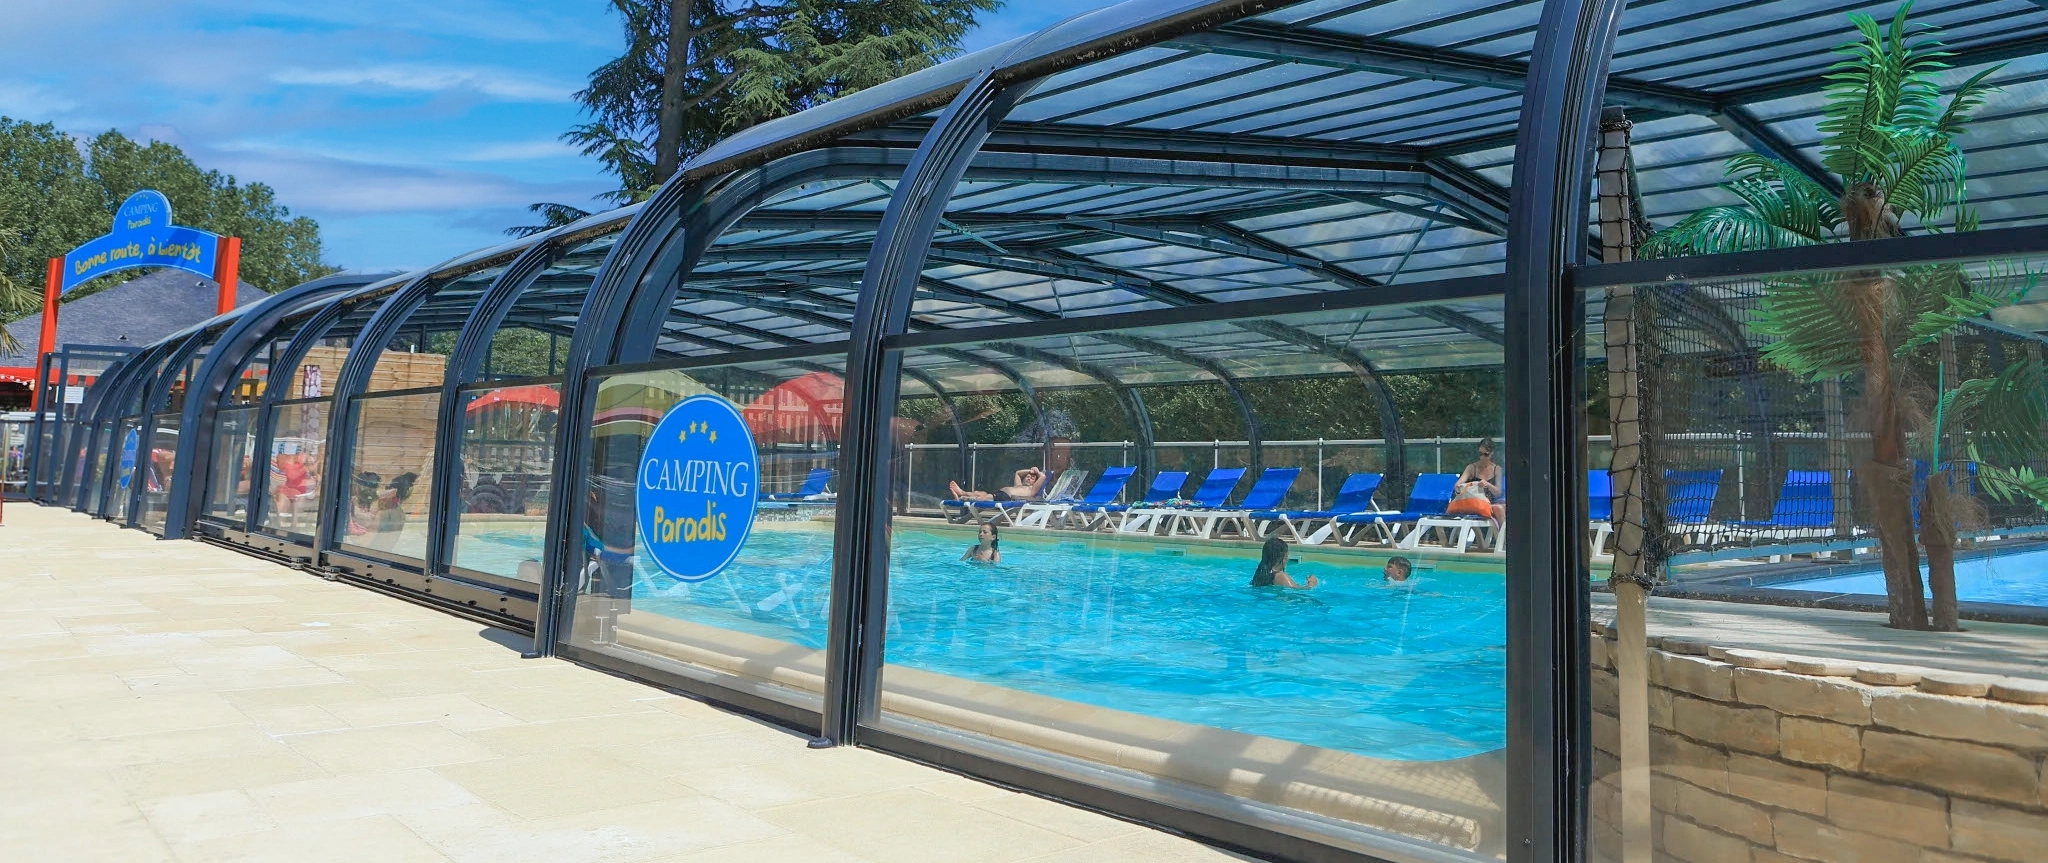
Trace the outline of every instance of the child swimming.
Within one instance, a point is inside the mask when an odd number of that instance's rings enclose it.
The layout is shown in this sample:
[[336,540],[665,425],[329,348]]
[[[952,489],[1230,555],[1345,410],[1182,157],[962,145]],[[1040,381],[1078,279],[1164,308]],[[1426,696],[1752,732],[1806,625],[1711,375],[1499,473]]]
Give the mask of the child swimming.
[[1383,567],[1383,579],[1389,582],[1404,582],[1408,581],[1413,569],[1412,562],[1401,556],[1396,556],[1389,559]]

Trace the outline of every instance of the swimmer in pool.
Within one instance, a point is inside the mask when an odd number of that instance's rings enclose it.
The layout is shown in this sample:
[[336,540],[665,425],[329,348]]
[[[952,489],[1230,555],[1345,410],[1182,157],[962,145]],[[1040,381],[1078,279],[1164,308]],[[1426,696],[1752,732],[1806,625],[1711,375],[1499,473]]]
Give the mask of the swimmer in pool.
[[961,561],[995,564],[1001,561],[999,532],[995,525],[983,522],[979,530],[977,543],[969,548],[962,556]]
[[1288,559],[1288,547],[1285,541],[1276,535],[1268,539],[1263,546],[1261,560],[1255,570],[1250,586],[1259,587],[1272,586],[1285,588],[1312,589],[1319,586],[1319,580],[1313,575],[1307,576],[1305,584],[1297,583],[1284,569]]
[[1395,556],[1387,561],[1383,569],[1383,577],[1387,582],[1396,583],[1405,582],[1409,580],[1413,567],[1411,561],[1401,556]]

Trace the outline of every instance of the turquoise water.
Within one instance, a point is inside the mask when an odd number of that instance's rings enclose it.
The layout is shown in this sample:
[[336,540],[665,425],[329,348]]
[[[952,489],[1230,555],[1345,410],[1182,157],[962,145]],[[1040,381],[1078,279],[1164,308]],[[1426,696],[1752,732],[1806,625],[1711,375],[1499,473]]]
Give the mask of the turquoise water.
[[[970,542],[962,533],[898,529],[893,538],[887,662],[1094,705],[1397,760],[1444,760],[1504,746],[1504,598],[1500,572],[1424,570],[1404,585],[1385,584],[1374,561],[1343,565],[1306,561],[1288,566],[1297,580],[1315,574],[1324,586],[1309,592],[1247,587],[1255,561],[1252,549],[1228,555],[1137,541],[1070,539],[1011,530],[1003,539],[1004,564],[989,567],[957,560]],[[827,529],[763,527],[726,572],[702,584],[680,584],[639,560],[633,608],[823,649],[831,538]]]
[[[1990,602],[2048,607],[2048,549],[1959,560],[1956,565],[1957,597],[1960,601]],[[1773,588],[1837,594],[1885,594],[1885,586],[1881,569],[1867,572],[1768,585]]]

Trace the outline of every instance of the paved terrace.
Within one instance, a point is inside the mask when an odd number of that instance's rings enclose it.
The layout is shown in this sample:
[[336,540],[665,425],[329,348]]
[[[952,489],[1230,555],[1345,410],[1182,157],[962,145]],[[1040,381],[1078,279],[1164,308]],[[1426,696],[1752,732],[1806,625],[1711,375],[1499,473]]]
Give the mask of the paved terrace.
[[1228,861],[1244,858],[1131,824],[857,748],[810,752],[800,735],[559,660],[520,661],[521,638],[411,604],[196,542],[163,542],[62,510],[7,505],[0,540],[0,675],[0,845],[13,860],[228,861],[628,861],[775,863]]

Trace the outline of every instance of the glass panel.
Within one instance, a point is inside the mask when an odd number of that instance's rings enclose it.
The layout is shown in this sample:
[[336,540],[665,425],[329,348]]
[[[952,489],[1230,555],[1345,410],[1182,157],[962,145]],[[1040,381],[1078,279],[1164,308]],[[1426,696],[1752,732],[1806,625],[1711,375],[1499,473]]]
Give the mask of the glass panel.
[[138,417],[126,417],[121,422],[119,429],[118,448],[111,454],[117,472],[115,485],[108,507],[102,515],[118,521],[126,520],[132,487],[135,483],[139,444],[140,424]]
[[432,456],[440,399],[438,392],[408,395],[367,397],[355,400],[356,419],[350,463],[352,473],[348,498],[350,522],[339,538],[343,546],[357,546],[424,561],[426,556],[428,521],[434,490],[432,486]]
[[[595,379],[591,477],[578,545],[584,553],[583,587],[573,607],[568,641],[578,647],[674,667],[786,703],[817,709],[821,690],[837,501],[835,480],[843,396],[843,355],[808,360],[621,374]],[[658,424],[684,401],[700,395],[672,421],[681,444],[649,449]],[[757,468],[749,478],[743,449],[726,450],[735,439],[751,439]],[[715,488],[698,478],[709,465],[723,472]],[[722,520],[722,513],[754,512],[744,525]],[[688,436],[696,421],[712,425],[694,444]],[[717,530],[717,539],[696,539],[699,530]]]
[[537,583],[545,537],[560,400],[560,384],[529,384],[463,392],[463,430],[460,455],[462,485],[453,523],[454,545],[452,563],[473,570]]
[[106,457],[113,432],[113,424],[103,422],[94,425],[91,433],[97,449],[85,463],[85,474],[79,498],[73,502],[89,512],[99,504],[101,492],[101,481],[105,474]]
[[306,401],[272,406],[271,411],[272,435],[267,467],[268,500],[264,502],[259,526],[271,532],[310,539],[318,527],[320,497],[323,480],[330,401]]
[[251,468],[254,452],[254,430],[258,407],[219,410],[206,504],[204,515],[240,526],[248,514]]
[[5,420],[0,422],[0,493],[12,495],[25,495],[27,490],[27,461],[29,437],[32,426],[28,421]]
[[[1498,319],[1497,300],[1425,310],[1369,309],[904,351],[899,405],[898,515],[892,520],[881,727],[1000,759],[1025,759],[1129,791],[1336,844],[1370,848],[1418,840],[1491,857],[1501,853],[1505,687],[1505,599],[1497,524],[1500,466],[1440,437],[1454,431],[1499,432],[1501,415],[1498,347],[1437,321],[1441,318]],[[1463,472],[1473,497],[1446,513]],[[1400,425],[1386,427],[1383,397]]]
[[182,413],[158,413],[154,419],[155,428],[150,440],[150,450],[144,463],[144,473],[141,488],[144,495],[138,517],[141,526],[154,532],[161,532],[164,528],[168,498],[178,477],[176,469],[176,452],[181,429]]
[[[1594,573],[1592,838],[1597,860],[1820,859],[1848,854],[1883,860],[1934,860],[1962,850],[2026,860],[2048,818],[2034,794],[2046,710],[2024,692],[2048,690],[2048,486],[2043,486],[2044,338],[2022,322],[2035,313],[2024,298],[2048,270],[2048,257],[1701,280],[1667,280],[1612,289],[1586,326],[1609,346],[1588,390],[1607,393],[1614,442],[1592,476],[1613,486],[1608,516],[1593,523]],[[1990,315],[1931,313],[1948,303]]]

